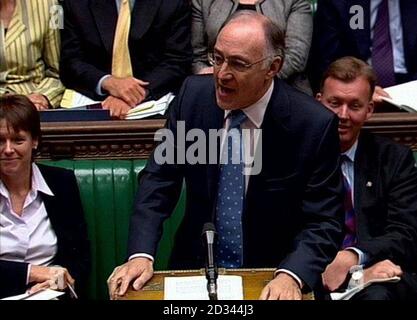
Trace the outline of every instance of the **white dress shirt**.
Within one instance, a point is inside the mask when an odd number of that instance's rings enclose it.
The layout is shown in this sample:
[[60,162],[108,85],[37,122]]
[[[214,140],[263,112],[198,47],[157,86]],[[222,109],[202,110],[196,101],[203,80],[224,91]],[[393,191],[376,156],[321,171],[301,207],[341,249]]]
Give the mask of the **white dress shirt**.
[[[46,266],[51,264],[57,252],[57,238],[50,221],[40,193],[46,194],[50,196],[54,195],[48,186],[36,164],[32,164],[32,187],[26,197],[21,215],[16,214],[12,208],[10,196],[9,192],[1,180],[0,183],[0,259],[18,262],[24,262],[35,265],[41,265]],[[30,272],[30,267],[28,273]]]
[[[343,174],[347,180],[351,188],[352,192],[352,202],[353,208],[355,207],[354,196],[354,165],[355,157],[358,143],[358,139],[352,146],[352,147],[342,154],[348,157],[351,161],[343,161],[341,165],[341,169]],[[355,247],[347,247],[346,250],[352,250],[358,254],[358,265],[362,265],[366,264],[368,259],[367,255],[361,250]]]

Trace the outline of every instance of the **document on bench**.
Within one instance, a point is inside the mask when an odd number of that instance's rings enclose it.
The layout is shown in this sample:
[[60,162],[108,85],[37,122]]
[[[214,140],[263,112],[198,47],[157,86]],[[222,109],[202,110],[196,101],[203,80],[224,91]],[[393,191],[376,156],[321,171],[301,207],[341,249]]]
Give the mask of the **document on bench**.
[[383,100],[396,106],[409,112],[417,112],[417,79],[416,81],[412,81],[398,85],[389,87],[383,89],[392,97],[390,98],[382,97]]
[[65,292],[53,290],[51,289],[44,289],[32,294],[26,293],[18,295],[8,297],[1,299],[0,300],[56,300],[56,298],[60,296],[65,294]]
[[68,89],[67,88],[64,92],[61,102],[60,106],[63,108],[68,109],[77,108],[89,105],[93,105],[96,104],[101,103],[100,101],[96,101],[74,90]]
[[135,120],[144,118],[159,114],[164,115],[169,106],[169,105],[174,98],[175,97],[173,93],[169,93],[157,100],[152,100],[144,102],[140,104],[128,111],[126,118],[128,120]]
[[[188,276],[184,277],[165,277],[164,288],[164,300],[209,300],[207,289],[207,279],[203,276]],[[243,300],[243,281],[241,276],[229,275],[220,275],[217,280],[218,290],[218,300]]]
[[332,300],[348,300],[354,295],[370,285],[374,284],[375,283],[392,282],[396,282],[400,281],[401,278],[397,276],[393,276],[395,277],[387,278],[373,279],[366,282],[365,284],[357,286],[351,289],[347,290],[343,292],[336,292],[330,293],[330,296]]
[[[169,105],[176,95],[170,92],[157,100],[152,100],[141,103],[136,106],[128,111],[126,118],[128,120],[135,120],[145,118],[159,114],[164,115]],[[101,101],[96,101],[89,98],[85,96],[80,93],[70,89],[66,89],[63,96],[61,103],[61,107],[65,109],[71,109],[75,110],[80,109],[88,109],[87,106],[101,104]]]

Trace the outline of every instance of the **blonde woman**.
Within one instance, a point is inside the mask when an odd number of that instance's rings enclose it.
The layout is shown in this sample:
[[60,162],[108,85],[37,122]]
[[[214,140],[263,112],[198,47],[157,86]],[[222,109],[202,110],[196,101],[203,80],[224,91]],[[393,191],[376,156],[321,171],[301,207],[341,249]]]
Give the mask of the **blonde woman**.
[[56,0],[0,0],[0,96],[9,93],[26,95],[35,105],[38,110],[59,106],[64,89],[59,77],[59,60],[60,50],[59,27],[60,11]]

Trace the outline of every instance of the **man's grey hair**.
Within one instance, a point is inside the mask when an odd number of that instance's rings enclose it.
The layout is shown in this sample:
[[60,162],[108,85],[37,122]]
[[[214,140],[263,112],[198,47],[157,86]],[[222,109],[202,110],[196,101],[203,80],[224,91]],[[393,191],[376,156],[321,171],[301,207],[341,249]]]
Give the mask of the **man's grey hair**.
[[285,52],[285,36],[283,30],[271,20],[267,17],[255,11],[251,10],[239,10],[229,17],[222,26],[219,31],[219,35],[222,30],[225,27],[230,23],[239,20],[243,21],[248,20],[258,20],[262,25],[264,30],[266,42],[266,56],[271,56],[271,59],[267,59],[271,64],[273,57],[279,56],[284,60]]

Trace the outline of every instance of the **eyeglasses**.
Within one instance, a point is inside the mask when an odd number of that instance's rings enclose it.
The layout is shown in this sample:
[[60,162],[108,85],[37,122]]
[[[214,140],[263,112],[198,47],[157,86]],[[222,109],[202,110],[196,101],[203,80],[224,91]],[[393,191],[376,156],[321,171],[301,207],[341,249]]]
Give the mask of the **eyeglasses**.
[[246,62],[234,57],[226,58],[221,55],[213,52],[208,54],[208,60],[211,65],[215,67],[220,67],[226,62],[229,68],[235,71],[242,72],[244,72],[251,68],[252,66],[272,57],[277,57],[275,56],[268,56],[261,59],[252,63],[250,63]]

